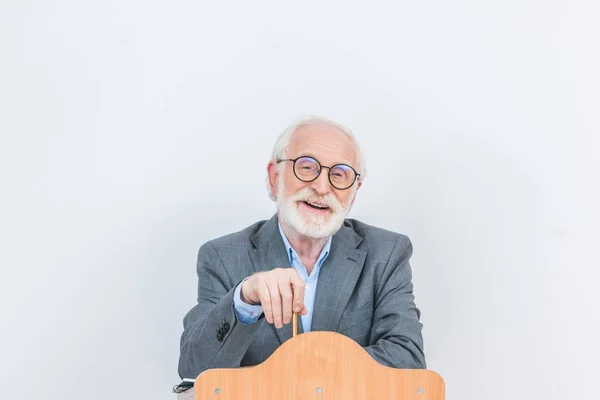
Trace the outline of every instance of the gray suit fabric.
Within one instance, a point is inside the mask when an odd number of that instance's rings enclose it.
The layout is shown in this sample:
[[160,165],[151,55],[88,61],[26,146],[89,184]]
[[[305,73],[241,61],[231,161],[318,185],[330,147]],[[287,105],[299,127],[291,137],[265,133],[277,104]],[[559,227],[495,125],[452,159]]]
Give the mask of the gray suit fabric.
[[[313,312],[312,331],[333,331],[345,335],[358,343],[379,363],[390,367],[411,369],[426,368],[420,313],[414,301],[411,267],[409,261],[412,254],[412,244],[407,236],[371,226],[353,219],[346,219],[339,231],[333,236],[329,256],[321,267]],[[200,247],[197,264],[198,286],[197,304],[185,315],[180,345],[179,372],[180,378],[194,378],[207,369],[257,365],[263,362],[283,343],[292,337],[292,323],[278,329],[267,322],[263,314],[256,323],[245,325],[240,322],[233,307],[235,287],[246,277],[257,272],[286,267],[291,268],[275,215],[270,220],[258,222],[238,232],[209,241]],[[298,323],[299,334],[303,333],[300,317]]]

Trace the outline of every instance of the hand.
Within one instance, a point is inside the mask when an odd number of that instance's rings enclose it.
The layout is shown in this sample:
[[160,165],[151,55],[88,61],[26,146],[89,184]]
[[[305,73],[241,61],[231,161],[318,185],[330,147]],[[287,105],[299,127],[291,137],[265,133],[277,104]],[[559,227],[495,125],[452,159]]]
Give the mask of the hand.
[[303,316],[308,312],[304,304],[305,285],[303,280],[297,272],[292,268],[277,268],[272,270],[258,273],[251,275],[247,280],[243,282],[241,289],[241,300],[249,304],[261,305],[267,321],[279,328],[291,322],[293,311]]

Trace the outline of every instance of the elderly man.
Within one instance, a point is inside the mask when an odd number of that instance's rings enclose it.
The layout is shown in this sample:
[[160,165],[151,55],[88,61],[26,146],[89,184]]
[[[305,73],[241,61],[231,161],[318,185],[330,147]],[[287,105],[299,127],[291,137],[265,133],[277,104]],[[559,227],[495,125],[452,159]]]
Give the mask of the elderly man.
[[346,218],[364,178],[365,165],[358,144],[349,130],[331,121],[319,117],[299,121],[283,132],[276,142],[271,160],[267,166],[270,197],[277,202],[277,213],[267,221],[260,221],[238,232],[207,242],[200,248],[197,261],[198,291],[197,303],[184,318],[184,331],[181,338],[179,373],[182,378],[194,378],[206,369],[256,365],[266,360],[278,347],[292,336],[291,320],[294,312],[299,314],[299,334],[310,331],[335,331],[356,341],[380,364],[398,368],[426,368],[419,308],[415,306],[410,263],[412,246],[408,237]]

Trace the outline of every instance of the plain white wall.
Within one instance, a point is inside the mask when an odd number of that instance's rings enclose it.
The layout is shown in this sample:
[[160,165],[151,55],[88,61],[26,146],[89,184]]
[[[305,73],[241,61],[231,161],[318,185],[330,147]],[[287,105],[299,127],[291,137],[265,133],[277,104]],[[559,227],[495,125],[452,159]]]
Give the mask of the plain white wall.
[[369,174],[350,216],[409,235],[414,243],[413,269],[417,304],[422,310],[428,366],[445,376],[448,400],[563,399],[590,398],[600,376],[598,238],[598,155],[600,72],[598,5],[590,0],[481,2],[468,0],[421,2],[252,2],[42,1],[2,1],[0,5],[0,310],[0,398],[29,398],[42,391],[47,399],[75,399],[83,389],[88,400],[124,398],[133,389],[144,399],[172,399],[171,386],[179,381],[176,366],[183,317],[196,298],[195,257],[202,242],[242,228],[275,212],[264,185],[265,165],[277,134],[298,115],[316,113],[338,120],[355,131],[368,156]]

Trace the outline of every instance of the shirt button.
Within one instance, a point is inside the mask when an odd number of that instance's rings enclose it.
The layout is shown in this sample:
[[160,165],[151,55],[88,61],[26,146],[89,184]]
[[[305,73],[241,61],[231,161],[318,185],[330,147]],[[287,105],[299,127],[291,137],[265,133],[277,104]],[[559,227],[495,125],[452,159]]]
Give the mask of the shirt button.
[[254,317],[258,316],[258,313],[254,312],[250,315],[252,315]]
[[310,289],[310,286],[307,282],[305,285],[305,289],[308,290]]

